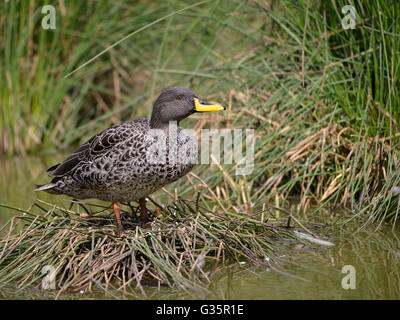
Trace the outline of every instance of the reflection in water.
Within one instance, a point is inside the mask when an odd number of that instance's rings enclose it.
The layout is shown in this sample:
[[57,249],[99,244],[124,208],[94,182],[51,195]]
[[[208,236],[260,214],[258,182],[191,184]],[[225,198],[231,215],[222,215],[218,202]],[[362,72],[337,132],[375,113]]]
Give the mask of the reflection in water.
[[[48,195],[39,194],[33,191],[35,187],[35,183],[39,183],[46,180],[46,170],[49,164],[62,159],[62,156],[52,157],[48,161],[35,157],[23,158],[25,157],[4,158],[0,158],[0,170],[2,174],[0,181],[0,203],[24,209],[28,209],[34,201],[38,198],[55,202],[53,198]],[[10,209],[0,208],[0,224],[3,225],[12,216],[17,213]],[[55,200],[61,203],[65,198]]]
[[[400,240],[391,227],[385,227],[378,230],[364,230],[356,234],[352,232],[357,228],[349,226],[343,229],[334,231],[330,230],[330,241],[334,242],[335,246],[324,247],[313,244],[308,244],[295,246],[290,256],[283,256],[278,263],[271,265],[282,272],[278,272],[267,266],[258,267],[246,265],[235,265],[220,273],[215,277],[209,294],[198,298],[217,299],[374,299],[400,299],[400,258],[397,254],[400,247]],[[342,289],[342,280],[347,274],[342,272],[344,265],[352,265],[355,269],[356,289]],[[170,299],[191,298],[188,296],[172,294],[170,289],[154,295],[153,298],[162,299]]]
[[[344,213],[321,210],[316,217],[306,217],[313,222],[307,225],[313,232],[332,242],[335,246],[323,246],[317,243],[294,244],[290,254],[282,255],[279,260],[263,266],[252,266],[247,263],[235,264],[222,270],[215,276],[207,294],[199,296],[188,296],[181,290],[161,287],[160,289],[149,286],[145,289],[152,299],[174,299],[195,298],[218,299],[400,299],[400,239],[398,235],[399,228],[384,225],[376,229],[371,226],[355,233],[360,226],[354,223],[341,226],[332,224]],[[60,156],[47,161],[37,158],[0,159],[0,168],[2,175],[0,182],[0,203],[25,209],[29,207],[37,197],[46,201],[63,205],[70,202],[68,197],[52,196],[45,193],[36,194],[33,190],[36,183],[46,182],[45,169],[64,158]],[[113,296],[95,292],[89,294],[83,293],[65,294],[64,298],[107,298],[118,297],[131,298],[139,296],[119,292],[110,292]],[[341,271],[345,265],[352,265],[355,269],[356,289],[342,289],[342,279],[347,275]],[[0,207],[0,227],[17,212]],[[299,228],[298,232],[305,232]]]

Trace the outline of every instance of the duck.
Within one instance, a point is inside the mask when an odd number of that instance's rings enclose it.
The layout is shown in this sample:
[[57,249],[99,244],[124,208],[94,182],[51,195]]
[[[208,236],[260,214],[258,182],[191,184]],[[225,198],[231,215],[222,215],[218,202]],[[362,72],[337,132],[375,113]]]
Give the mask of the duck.
[[210,103],[200,99],[190,89],[183,87],[169,87],[161,93],[154,103],[150,119],[144,118],[118,123],[96,134],[60,163],[52,166],[46,170],[52,179],[48,184],[36,185],[35,191],[44,191],[51,194],[70,196],[74,199],[98,199],[112,203],[120,238],[128,237],[121,222],[120,203],[130,202],[134,201],[139,203],[141,224],[146,225],[147,218],[146,197],[163,187],[177,180],[190,172],[197,163],[198,155],[198,140],[190,131],[180,127],[180,121],[195,113],[223,111],[227,109],[220,104]]

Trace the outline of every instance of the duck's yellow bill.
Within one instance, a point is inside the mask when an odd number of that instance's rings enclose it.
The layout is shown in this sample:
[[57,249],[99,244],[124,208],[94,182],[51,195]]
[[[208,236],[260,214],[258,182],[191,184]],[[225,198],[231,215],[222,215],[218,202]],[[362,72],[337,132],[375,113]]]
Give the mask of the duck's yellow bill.
[[223,105],[215,104],[209,104],[196,98],[194,98],[196,112],[214,112],[218,111],[225,110],[225,107],[221,106]]

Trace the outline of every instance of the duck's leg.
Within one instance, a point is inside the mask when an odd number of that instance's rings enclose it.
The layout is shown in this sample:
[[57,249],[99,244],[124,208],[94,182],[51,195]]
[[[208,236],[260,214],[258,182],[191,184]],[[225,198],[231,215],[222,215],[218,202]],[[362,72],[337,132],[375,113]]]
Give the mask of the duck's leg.
[[122,239],[123,238],[127,236],[123,229],[123,228],[120,217],[120,205],[119,207],[118,203],[113,203],[113,207],[116,218],[118,229],[119,235]]
[[147,211],[146,207],[145,198],[140,198],[139,201],[141,212],[141,220],[144,226],[145,224],[146,226],[147,215]]

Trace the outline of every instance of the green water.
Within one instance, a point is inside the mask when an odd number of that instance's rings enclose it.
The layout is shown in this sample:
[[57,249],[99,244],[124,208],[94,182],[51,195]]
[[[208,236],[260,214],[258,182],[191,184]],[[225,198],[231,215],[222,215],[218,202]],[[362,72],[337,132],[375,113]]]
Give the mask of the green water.
[[[278,260],[262,266],[255,266],[245,262],[232,265],[218,272],[212,279],[208,292],[194,293],[189,294],[175,288],[144,288],[151,299],[186,299],[191,298],[214,299],[400,299],[400,243],[399,228],[388,225],[375,225],[359,230],[359,225],[350,223],[340,228],[331,226],[333,222],[342,216],[342,212],[331,212],[323,210],[317,216],[307,217],[311,222],[306,226],[316,233],[335,245],[327,246],[311,243],[294,245],[289,254],[280,256]],[[46,183],[45,168],[62,159],[62,155],[45,159],[33,158],[0,159],[0,168],[2,175],[0,182],[0,202],[15,207],[26,209],[38,198],[50,202],[65,205],[69,201],[67,197],[57,197],[43,193],[35,194],[34,183]],[[85,298],[118,298],[127,299],[135,297],[128,292],[111,292],[107,293],[96,291],[92,293],[67,293],[60,298],[74,299]],[[16,212],[10,209],[0,208],[0,226],[4,225]],[[348,272],[342,273],[343,267],[350,265],[355,272],[352,282]],[[52,292],[35,293],[37,298],[52,298]],[[5,296],[12,298],[32,298],[32,292],[25,295]],[[345,289],[346,285],[356,286]]]

